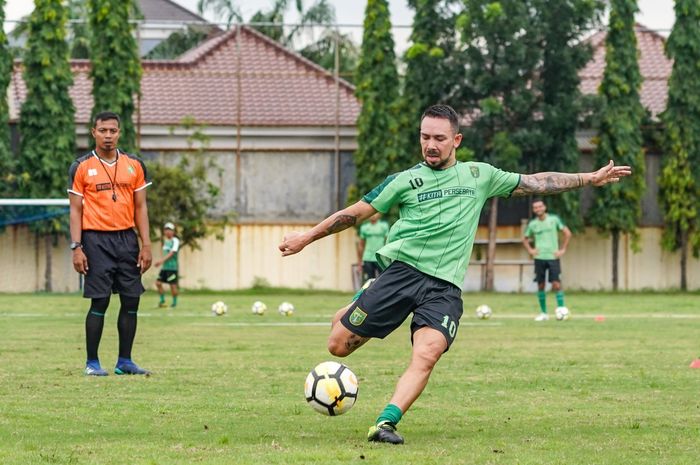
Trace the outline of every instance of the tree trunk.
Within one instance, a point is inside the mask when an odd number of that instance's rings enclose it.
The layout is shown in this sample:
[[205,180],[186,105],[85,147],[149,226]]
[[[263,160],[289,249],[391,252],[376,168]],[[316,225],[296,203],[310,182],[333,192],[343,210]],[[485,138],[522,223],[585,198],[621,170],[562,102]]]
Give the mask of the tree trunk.
[[620,230],[613,230],[612,233],[612,279],[613,291],[618,291],[618,286],[619,280],[618,280],[619,248]]
[[687,249],[688,241],[688,232],[682,230],[680,240],[680,287],[682,291],[687,291],[687,265],[688,253]]
[[494,281],[495,275],[494,270],[494,266],[496,251],[497,223],[498,205],[498,198],[494,196],[491,201],[489,217],[487,254],[486,261],[486,269],[484,286],[484,290],[489,291],[494,291]]
[[53,244],[52,237],[49,233],[44,236],[45,242],[46,265],[45,272],[45,283],[44,290],[47,292],[52,292],[52,246]]

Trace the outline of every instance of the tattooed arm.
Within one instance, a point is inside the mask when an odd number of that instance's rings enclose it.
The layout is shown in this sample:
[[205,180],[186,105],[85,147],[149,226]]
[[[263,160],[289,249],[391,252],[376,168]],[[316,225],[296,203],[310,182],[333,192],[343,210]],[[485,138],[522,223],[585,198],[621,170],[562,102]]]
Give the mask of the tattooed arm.
[[326,236],[337,233],[364,221],[373,215],[378,212],[369,204],[361,200],[354,204],[344,209],[333,214],[310,230],[304,233],[294,232],[285,235],[283,241],[278,247],[284,257],[290,255],[300,252],[305,247],[311,243]]
[[610,183],[618,182],[620,178],[627,176],[631,174],[631,168],[628,166],[615,166],[612,160],[607,165],[594,172],[588,173],[574,173],[544,172],[528,175],[522,175],[518,186],[513,192],[512,196],[521,196],[533,194],[542,195],[555,194],[580,188],[588,185],[592,185],[598,187]]

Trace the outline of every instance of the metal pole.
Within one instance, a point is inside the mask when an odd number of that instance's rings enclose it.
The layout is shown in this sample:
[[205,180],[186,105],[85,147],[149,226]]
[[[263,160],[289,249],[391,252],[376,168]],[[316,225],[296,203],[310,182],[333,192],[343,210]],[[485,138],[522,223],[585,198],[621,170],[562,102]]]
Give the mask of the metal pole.
[[[136,110],[137,114],[136,141],[136,150],[138,154],[141,150],[141,94],[140,83],[139,85],[139,90],[137,94],[137,106]],[[137,48],[139,51],[139,61],[141,61],[141,55],[140,51],[141,43],[141,37],[140,33],[141,25],[141,21],[136,23],[136,32]]]
[[335,35],[335,54],[334,73],[336,97],[335,112],[335,178],[336,200],[336,210],[340,210],[342,207],[342,196],[340,183],[341,179],[340,143],[340,93],[339,70],[340,65],[339,36],[339,30],[336,26]]
[[[241,181],[241,140],[242,106],[242,75],[241,32],[241,25],[238,21],[236,24],[235,42],[236,50],[236,141],[235,167],[235,186],[236,209],[240,212],[242,203],[241,194],[242,190]],[[241,229],[239,224],[236,228],[236,236],[238,244],[236,262],[236,281],[235,288],[241,288],[241,250],[240,246],[241,238]]]

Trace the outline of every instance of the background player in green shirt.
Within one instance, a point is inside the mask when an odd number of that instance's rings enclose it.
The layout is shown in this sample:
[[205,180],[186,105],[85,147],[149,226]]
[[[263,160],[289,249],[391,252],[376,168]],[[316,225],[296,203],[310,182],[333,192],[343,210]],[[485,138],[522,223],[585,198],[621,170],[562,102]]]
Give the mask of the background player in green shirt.
[[[552,285],[552,289],[556,294],[557,306],[564,307],[564,295],[561,287],[560,272],[561,274],[560,258],[565,253],[572,234],[568,227],[564,225],[558,216],[547,213],[545,202],[538,199],[531,204],[535,217],[529,222],[524,235],[523,243],[527,251],[535,259],[535,279],[538,285],[538,290],[537,294],[541,312],[534,320],[539,321],[545,321],[549,319],[547,314],[545,289],[546,283],[546,274],[549,273],[549,280]],[[559,231],[563,233],[563,241],[560,248],[559,244]],[[534,241],[534,247],[530,243]]]
[[356,203],[333,214],[308,231],[287,233],[279,246],[282,256],[295,254],[314,241],[349,228],[396,204],[400,207],[400,219],[391,227],[387,244],[378,253],[379,263],[385,270],[353,303],[337,312],[333,319],[327,348],[334,356],[345,357],[374,337],[383,338],[399,326],[412,313],[411,333],[412,353],[408,367],[400,378],[389,403],[369,431],[367,440],[400,444],[404,440],[396,431],[396,424],[422,392],[436,363],[454,340],[463,308],[461,289],[469,260],[481,210],[488,198],[496,196],[553,194],[592,185],[601,186],[631,174],[631,167],[609,164],[595,172],[573,174],[549,172],[526,175],[505,172],[485,163],[456,161],[455,151],[462,141],[456,112],[448,105],[434,105],[426,110],[421,120],[420,137],[423,161],[414,167],[392,175]]
[[170,285],[172,300],[171,308],[177,307],[178,287],[178,273],[179,269],[178,260],[178,255],[180,247],[180,241],[175,235],[175,227],[173,223],[168,222],[164,224],[163,237],[163,258],[154,264],[155,267],[163,265],[156,281],[156,285],[160,296],[159,307],[166,307],[165,296],[163,286],[163,282]]
[[376,252],[384,246],[389,232],[389,224],[385,221],[381,220],[381,213],[377,213],[370,218],[369,221],[362,224],[359,231],[360,240],[358,244],[358,258],[363,274],[363,281],[368,279],[377,278],[381,270],[378,264],[376,256]]

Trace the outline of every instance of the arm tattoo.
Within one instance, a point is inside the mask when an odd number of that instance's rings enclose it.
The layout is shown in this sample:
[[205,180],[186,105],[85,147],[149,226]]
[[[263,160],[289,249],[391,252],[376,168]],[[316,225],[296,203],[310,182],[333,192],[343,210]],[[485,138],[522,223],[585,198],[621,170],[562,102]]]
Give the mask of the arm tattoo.
[[325,231],[327,235],[330,235],[339,232],[348,228],[356,224],[357,220],[357,217],[352,215],[338,215],[335,220],[329,228]]
[[585,184],[583,177],[579,174],[575,174],[552,172],[543,172],[530,175],[522,175],[518,186],[513,192],[512,196],[521,196],[533,194],[539,194],[543,195],[550,194],[555,194],[572,190],[583,187]]

